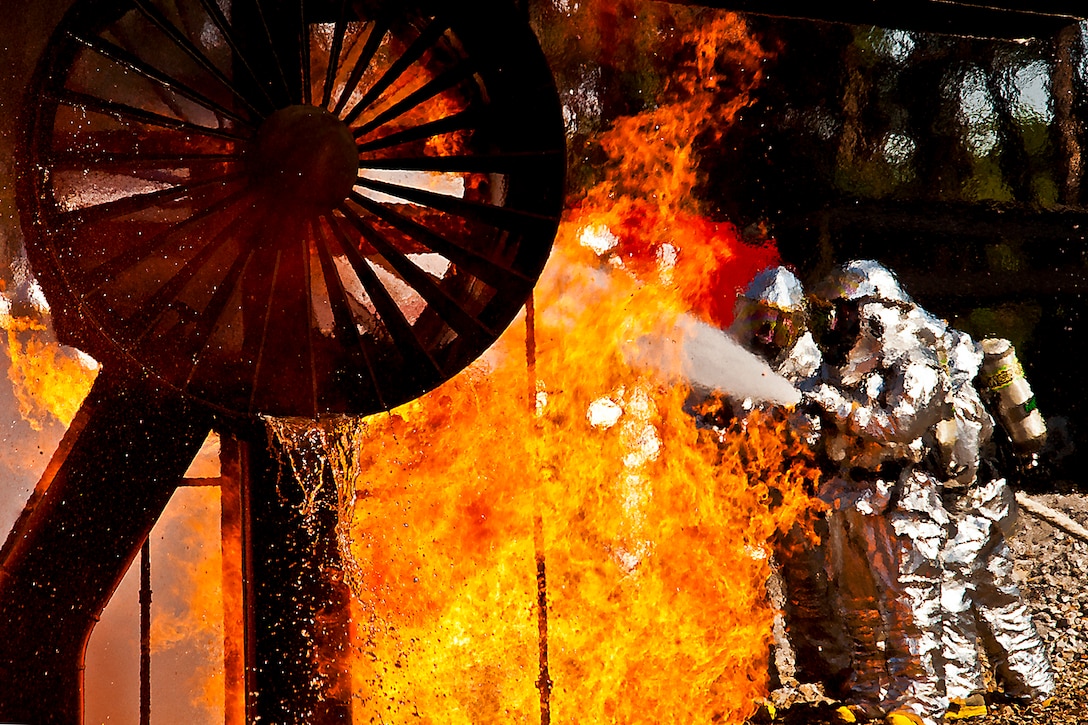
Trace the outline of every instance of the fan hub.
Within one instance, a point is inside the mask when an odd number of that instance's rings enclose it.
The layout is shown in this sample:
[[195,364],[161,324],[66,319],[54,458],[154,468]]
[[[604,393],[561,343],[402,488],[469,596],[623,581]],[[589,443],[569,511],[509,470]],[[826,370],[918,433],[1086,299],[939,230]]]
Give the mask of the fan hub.
[[329,210],[344,200],[352,190],[358,174],[358,154],[353,136],[346,124],[324,109],[307,105],[293,105],[281,109],[268,116],[259,128],[256,141],[255,173],[276,204],[303,205],[323,211]]

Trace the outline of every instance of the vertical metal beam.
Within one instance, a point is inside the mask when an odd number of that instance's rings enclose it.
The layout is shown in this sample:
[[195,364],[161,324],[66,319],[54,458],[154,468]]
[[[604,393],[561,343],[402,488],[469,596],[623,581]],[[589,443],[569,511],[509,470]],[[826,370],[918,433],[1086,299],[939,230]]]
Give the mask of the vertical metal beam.
[[236,439],[222,434],[220,440],[221,476],[220,480],[222,565],[224,620],[224,725],[244,725],[246,721],[246,631],[245,620],[248,600],[246,585],[249,581],[245,575],[245,563],[249,558],[244,548],[245,532],[244,518],[245,512],[242,503],[242,467],[240,447]]
[[272,448],[263,425],[258,423],[237,434],[243,445],[243,473],[252,494],[247,502],[243,483],[243,509],[249,512],[250,529],[243,550],[252,554],[246,567],[251,599],[247,604],[247,649],[252,648],[248,660],[247,721],[328,725],[351,722],[351,672],[347,657],[351,641],[351,592],[342,578],[335,533],[337,514],[335,485],[325,481],[316,510],[303,512],[305,491],[281,457],[285,451]]
[[239,445],[239,459],[241,463],[239,484],[241,511],[241,535],[240,539],[242,572],[244,651],[245,665],[244,678],[245,723],[258,723],[257,693],[257,636],[255,558],[253,527],[253,493],[251,469],[248,445]]
[[[548,606],[546,564],[546,547],[542,516],[537,509],[533,517],[533,536],[536,567],[537,600],[538,648],[538,677],[536,683],[539,695],[541,725],[551,725],[550,699],[553,685],[550,675],[548,648],[549,641],[548,630]],[[526,356],[528,387],[528,413],[535,416],[537,379],[536,374],[535,297],[531,292],[525,304],[526,314],[525,320],[526,330]]]
[[1076,82],[1078,75],[1074,47],[1079,44],[1081,29],[1079,25],[1069,25],[1055,37],[1055,61],[1052,72],[1051,85],[1060,161],[1064,174],[1060,181],[1060,203],[1071,206],[1078,204],[1081,196],[1081,180],[1083,175],[1080,136],[1083,129],[1073,110],[1083,103],[1078,101],[1079,89]]

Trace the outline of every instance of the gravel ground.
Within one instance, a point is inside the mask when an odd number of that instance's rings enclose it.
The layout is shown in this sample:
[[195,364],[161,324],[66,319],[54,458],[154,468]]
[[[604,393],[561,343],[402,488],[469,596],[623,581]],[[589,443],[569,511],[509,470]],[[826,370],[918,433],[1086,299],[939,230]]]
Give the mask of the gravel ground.
[[[1034,609],[1036,624],[1048,647],[1058,680],[1058,686],[1052,701],[1046,705],[1022,706],[1003,702],[995,695],[988,715],[967,720],[972,725],[1088,725],[1088,543],[1064,532],[1026,512],[1022,511],[1017,532],[1009,542],[1017,557],[1017,572],[1024,595]],[[1088,493],[1033,493],[1032,498],[1088,526]],[[786,725],[821,725],[828,722],[824,711],[810,704],[798,703],[779,710],[774,722]]]

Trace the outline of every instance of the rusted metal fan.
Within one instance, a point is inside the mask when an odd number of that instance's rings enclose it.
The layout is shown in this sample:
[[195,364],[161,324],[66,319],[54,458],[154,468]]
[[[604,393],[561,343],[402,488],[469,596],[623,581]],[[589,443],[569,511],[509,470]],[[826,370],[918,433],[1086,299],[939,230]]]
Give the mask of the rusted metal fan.
[[523,305],[548,256],[562,203],[564,141],[561,114],[551,75],[524,18],[503,2],[418,3],[327,0],[81,0],[71,9],[49,43],[34,82],[18,190],[31,262],[53,307],[59,334],[110,367],[136,368],[201,401],[233,412],[311,416],[372,413],[412,399],[462,370],[494,341]]
[[[492,343],[524,304],[548,257],[561,209],[565,160],[562,116],[552,77],[526,20],[508,0],[423,3],[381,0],[76,0],[48,43],[27,95],[22,143],[16,151],[19,201],[28,255],[52,308],[58,336],[104,364],[92,391],[0,552],[0,720],[73,724],[82,721],[82,660],[90,631],[213,424],[225,426],[259,453],[266,445],[255,415],[312,416],[373,413],[412,399],[459,372]],[[276,674],[250,669],[275,712],[277,690],[263,681]],[[274,500],[274,481],[261,481],[253,495]],[[254,527],[274,529],[277,521],[254,521]],[[255,709],[266,721],[287,721]]]

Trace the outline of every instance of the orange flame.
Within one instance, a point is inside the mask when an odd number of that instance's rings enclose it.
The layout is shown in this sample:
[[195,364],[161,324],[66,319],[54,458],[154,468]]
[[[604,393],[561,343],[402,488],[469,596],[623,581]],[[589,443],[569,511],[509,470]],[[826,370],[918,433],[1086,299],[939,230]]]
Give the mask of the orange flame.
[[97,363],[84,355],[55,341],[47,324],[37,317],[1,314],[0,324],[7,332],[7,350],[10,361],[9,373],[20,414],[35,430],[40,430],[47,421],[55,419],[65,426],[69,425],[89,391],[97,373]]
[[[761,51],[737,15],[723,13],[689,33],[692,62],[674,75],[668,99],[644,115],[619,120],[602,140],[613,173],[570,211],[560,228],[554,255],[536,291],[535,345],[525,366],[525,338],[514,329],[502,337],[482,362],[425,397],[367,421],[337,422],[324,440],[340,490],[342,555],[356,598],[355,719],[378,722],[742,722],[767,690],[767,657],[774,615],[763,588],[770,573],[769,540],[807,514],[816,468],[777,416],[757,415],[722,436],[700,430],[684,407],[687,390],[629,365],[628,347],[641,338],[675,330],[678,317],[693,312],[718,325],[728,322],[736,290],[760,268],[779,261],[774,245],[747,246],[729,223],[705,219],[693,194],[697,181],[694,137],[719,132],[746,103],[758,79]],[[719,103],[719,67],[749,68],[731,75],[731,102]]]
[[707,23],[690,28],[682,55],[690,60],[676,64],[660,102],[644,113],[618,119],[599,141],[610,160],[607,178],[589,191],[569,216],[568,223],[590,230],[606,228],[614,241],[607,249],[597,248],[603,258],[649,281],[655,272],[661,278],[655,281],[680,289],[688,309],[719,325],[729,324],[736,292],[762,268],[780,262],[772,241],[759,246],[742,244],[732,224],[706,218],[695,192],[700,182],[696,141],[717,140],[751,99],[751,95],[762,79],[762,65],[767,53],[748,33],[744,20],[734,13],[715,13]]
[[684,406],[688,390],[629,364],[631,342],[674,329],[680,315],[693,313],[720,326],[728,323],[736,291],[760,269],[779,260],[772,241],[756,247],[742,242],[731,224],[706,218],[694,194],[699,182],[694,138],[716,137],[747,103],[759,77],[763,52],[737,15],[716,12],[688,34],[689,62],[674,73],[660,103],[645,114],[619,120],[600,141],[611,160],[608,178],[570,209],[560,228],[555,251],[536,292],[531,363],[526,366],[524,327],[515,326],[472,368],[416,402],[362,421],[325,421],[323,436],[302,435],[300,443],[324,448],[315,459],[330,467],[338,485],[341,522],[337,532],[347,580],[355,593],[354,721],[439,723],[576,722],[742,722],[767,692],[767,657],[774,615],[763,588],[770,573],[769,541],[808,513],[816,468],[777,416],[758,414],[720,436],[698,428]]
[[156,586],[151,621],[151,656],[169,655],[190,668],[180,679],[184,686],[176,688],[177,694],[188,693],[188,703],[180,703],[192,709],[194,714],[206,715],[209,721],[222,718],[225,706],[226,686],[224,667],[224,620],[223,553],[220,543],[218,490],[214,487],[189,487],[180,489],[156,526],[160,536],[152,542],[152,562],[154,570],[162,570],[163,586]]
[[[551,715],[559,721],[743,721],[766,688],[766,660],[773,616],[762,589],[770,570],[766,542],[806,511],[805,489],[816,475],[778,424],[756,418],[723,443],[697,429],[683,407],[686,390],[668,387],[625,365],[624,342],[659,327],[681,304],[664,291],[624,276],[609,280],[608,296],[601,295],[596,268],[569,258],[541,289],[543,298],[558,293],[539,322],[537,412],[518,394],[527,386],[516,334],[504,336],[490,361],[416,402],[369,420],[355,433],[360,455],[341,484],[356,495],[347,517],[352,534],[346,541],[363,620],[356,673],[359,703],[365,714],[414,713],[431,722],[495,722],[538,718],[537,667],[542,643],[550,650]],[[540,642],[535,596],[537,556],[546,562],[549,632]],[[534,519],[542,521],[542,537],[534,543]]]

